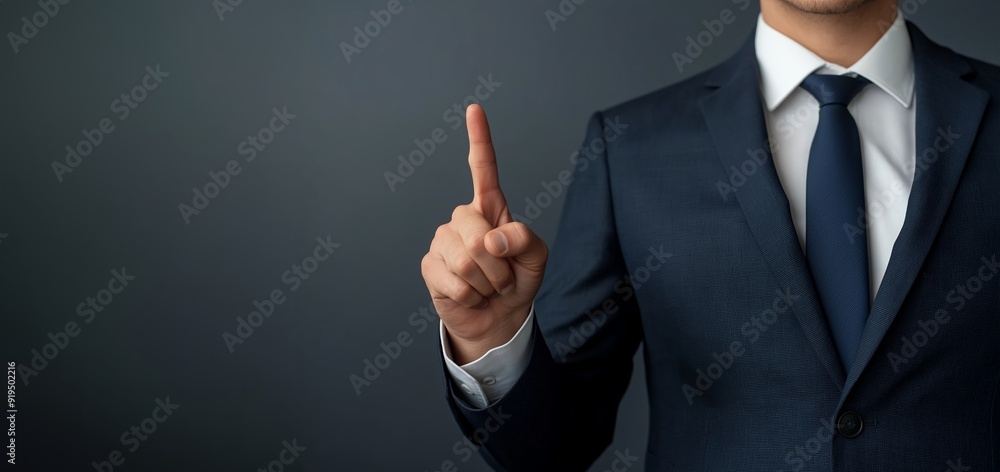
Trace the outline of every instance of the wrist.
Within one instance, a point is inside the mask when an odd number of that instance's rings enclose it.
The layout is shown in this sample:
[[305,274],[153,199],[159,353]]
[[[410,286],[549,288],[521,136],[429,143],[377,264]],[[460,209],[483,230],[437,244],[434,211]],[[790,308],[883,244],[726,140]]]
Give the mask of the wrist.
[[530,311],[527,307],[521,315],[507,317],[506,321],[483,335],[473,338],[461,337],[451,332],[445,327],[452,356],[452,360],[459,365],[465,365],[477,360],[493,349],[504,345],[511,341],[524,324]]

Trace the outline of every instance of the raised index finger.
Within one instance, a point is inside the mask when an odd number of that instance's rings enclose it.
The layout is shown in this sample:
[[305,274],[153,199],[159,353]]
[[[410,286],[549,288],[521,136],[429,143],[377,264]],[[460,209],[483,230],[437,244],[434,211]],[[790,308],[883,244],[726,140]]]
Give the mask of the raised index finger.
[[495,194],[499,189],[498,175],[495,151],[493,147],[488,123],[484,110],[477,104],[472,104],[467,109],[466,121],[470,145],[469,162],[473,180],[474,197],[478,199],[489,194]]

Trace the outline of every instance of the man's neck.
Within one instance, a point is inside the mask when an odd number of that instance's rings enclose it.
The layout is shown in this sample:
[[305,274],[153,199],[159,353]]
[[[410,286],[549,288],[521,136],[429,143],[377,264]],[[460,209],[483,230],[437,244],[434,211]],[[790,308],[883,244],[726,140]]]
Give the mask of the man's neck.
[[897,16],[896,0],[873,0],[848,13],[836,14],[815,14],[800,10],[782,0],[760,0],[761,10],[764,21],[773,28],[802,45],[826,61],[846,68],[851,66],[864,56],[889,28]]

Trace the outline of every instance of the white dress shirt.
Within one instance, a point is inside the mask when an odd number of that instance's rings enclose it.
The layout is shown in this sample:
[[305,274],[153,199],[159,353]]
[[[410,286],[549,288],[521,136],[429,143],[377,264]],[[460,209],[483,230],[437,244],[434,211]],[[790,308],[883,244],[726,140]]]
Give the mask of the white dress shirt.
[[[894,23],[868,52],[848,69],[828,63],[801,45],[771,27],[759,16],[754,41],[759,68],[765,118],[776,170],[790,207],[791,217],[804,252],[806,237],[806,182],[809,152],[819,118],[819,105],[813,96],[798,86],[811,73],[864,76],[874,84],[861,91],[848,106],[858,126],[862,151],[868,228],[859,227],[860,237],[868,236],[871,295],[873,301],[886,270],[893,245],[903,224],[915,169],[915,106],[913,58],[909,35],[901,14],[897,13]],[[448,370],[470,405],[484,408],[510,390],[528,363],[534,312],[533,305],[529,316],[517,334],[507,343],[491,350],[482,357],[461,367],[452,361],[445,327],[441,324],[441,337]]]

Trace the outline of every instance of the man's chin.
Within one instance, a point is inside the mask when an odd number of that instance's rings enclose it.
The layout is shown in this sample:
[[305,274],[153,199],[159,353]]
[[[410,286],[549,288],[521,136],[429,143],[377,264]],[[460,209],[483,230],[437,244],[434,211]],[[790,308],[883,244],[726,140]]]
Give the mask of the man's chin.
[[844,14],[852,12],[860,8],[868,0],[781,0],[786,4],[794,8],[803,12],[812,14],[833,15]]

